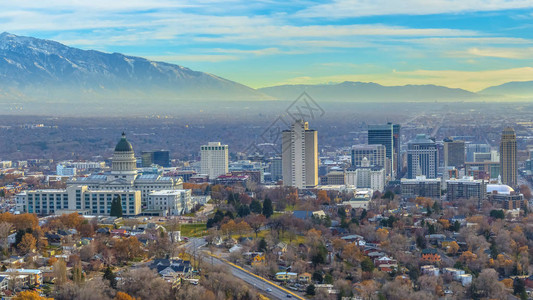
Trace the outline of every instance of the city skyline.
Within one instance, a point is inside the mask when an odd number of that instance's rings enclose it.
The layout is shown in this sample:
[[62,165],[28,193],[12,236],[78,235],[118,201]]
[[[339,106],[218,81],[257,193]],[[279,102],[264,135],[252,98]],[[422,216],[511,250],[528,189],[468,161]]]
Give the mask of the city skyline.
[[223,7],[216,2],[133,1],[113,4],[97,1],[89,3],[74,3],[62,0],[56,0],[45,4],[25,2],[0,5],[4,31],[59,41],[69,46],[142,56],[157,61],[164,61],[211,73],[257,88],[281,84],[323,84],[347,81],[370,81],[385,85],[434,84],[474,91],[511,81],[523,81],[533,78],[533,70],[530,66],[533,43],[529,22],[532,18],[533,4],[529,1],[493,1],[489,4],[478,1],[432,1],[421,4],[416,1],[402,2],[401,6],[395,1],[380,1],[369,3],[358,1],[334,1],[314,3],[302,2],[259,2],[252,5],[239,1],[233,1]]

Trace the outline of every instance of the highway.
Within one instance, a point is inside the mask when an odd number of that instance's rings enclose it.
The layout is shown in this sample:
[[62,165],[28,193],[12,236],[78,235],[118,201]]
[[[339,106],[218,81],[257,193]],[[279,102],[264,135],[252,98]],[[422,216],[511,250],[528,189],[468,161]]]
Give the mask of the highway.
[[[240,279],[262,292],[262,294],[271,299],[288,299],[287,294],[291,294],[292,298],[297,299],[305,299],[291,291],[285,290],[279,286],[263,278],[248,272],[247,271],[224,260],[208,254],[206,250],[201,252],[199,248],[208,245],[204,238],[191,238],[188,243],[187,243],[182,246],[187,253],[198,255],[200,254],[204,256],[204,263],[211,263],[214,265],[226,265],[234,276]],[[269,292],[265,291],[268,289],[272,290]]]

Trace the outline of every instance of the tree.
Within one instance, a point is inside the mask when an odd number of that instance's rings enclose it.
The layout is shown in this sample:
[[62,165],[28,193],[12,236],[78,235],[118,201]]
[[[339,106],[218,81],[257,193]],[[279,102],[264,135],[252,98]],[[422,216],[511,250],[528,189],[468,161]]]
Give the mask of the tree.
[[488,297],[495,299],[504,299],[505,292],[505,288],[503,284],[498,280],[498,276],[497,272],[493,269],[483,269],[477,278],[473,281],[472,288],[473,294],[477,297],[481,298]]
[[460,247],[459,246],[456,241],[452,241],[449,245],[447,251],[448,254],[457,254],[458,251]]
[[367,272],[371,272],[373,271],[375,267],[372,261],[369,257],[365,257],[361,262],[361,267],[362,271]]
[[13,227],[10,223],[6,222],[2,222],[1,224],[0,222],[0,237],[1,245],[2,249],[7,249],[8,247],[8,237],[11,232],[12,227]]
[[261,214],[262,212],[262,206],[260,201],[255,199],[251,202],[250,207],[250,211],[256,214]]
[[265,217],[268,218],[273,215],[273,211],[272,202],[269,198],[266,198],[263,203],[263,207],[262,212]]
[[315,293],[315,286],[312,284],[311,284],[307,286],[306,290],[306,294],[309,295],[313,295],[311,296],[315,295],[316,291]]
[[36,240],[32,234],[28,233],[26,233],[22,238],[21,242],[17,245],[19,250],[22,254],[26,254],[31,252],[36,249]]
[[109,285],[114,289],[115,289],[117,285],[117,281],[115,276],[110,266],[108,266],[104,272],[103,279],[109,281]]
[[137,298],[132,297],[126,293],[122,292],[117,292],[116,296],[115,296],[114,300],[137,300]]
[[80,260],[74,266],[72,269],[72,278],[74,282],[75,283],[79,285],[80,284],[84,281],[84,275]]
[[113,216],[118,218],[122,217],[123,213],[122,212],[121,198],[120,195],[117,195],[112,201],[110,211],[110,216]]
[[66,283],[67,281],[67,269],[66,264],[64,260],[59,260],[54,263],[52,268],[54,276],[55,281],[54,281],[56,286],[60,286]]
[[50,300],[54,299],[52,298],[41,297],[37,291],[23,291],[19,293],[14,297],[13,296],[12,300]]
[[54,296],[54,300],[69,300],[73,299],[86,300],[111,300],[115,293],[101,278],[95,277],[81,285],[77,285],[71,282],[67,283],[60,287],[56,289]]
[[329,204],[330,200],[330,199],[327,194],[327,191],[325,190],[319,190],[317,194],[318,202],[321,204]]
[[266,252],[267,248],[267,243],[263,237],[259,242],[258,247],[258,251]]
[[241,217],[245,217],[249,215],[250,214],[250,210],[248,206],[246,205],[240,205],[238,209],[238,216]]
[[506,218],[505,217],[504,211],[502,210],[491,210],[490,213],[490,217],[497,219],[497,218],[502,219]]
[[171,298],[171,285],[153,271],[148,268],[139,268],[137,269],[130,269],[121,274],[121,280],[118,285],[119,290],[137,298],[144,299],[164,300]]
[[144,256],[144,253],[142,249],[142,245],[134,235],[133,237],[125,238],[116,241],[113,247],[117,260],[121,262],[125,262],[136,258],[140,258]]
[[264,215],[254,215],[256,216],[251,215],[246,218],[247,223],[250,225],[250,226],[254,232],[257,239],[258,233],[263,226],[266,222],[266,219]]

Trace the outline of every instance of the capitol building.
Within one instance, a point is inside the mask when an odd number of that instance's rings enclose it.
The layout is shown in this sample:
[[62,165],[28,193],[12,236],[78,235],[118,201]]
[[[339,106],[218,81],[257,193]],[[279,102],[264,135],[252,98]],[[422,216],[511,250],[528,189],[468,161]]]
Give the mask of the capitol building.
[[75,212],[86,215],[109,215],[112,200],[120,196],[122,203],[123,214],[127,216],[138,215],[142,213],[153,215],[178,215],[189,212],[195,204],[192,198],[190,190],[183,190],[183,182],[181,178],[177,179],[156,174],[140,174],[136,166],[136,160],[133,148],[123,133],[114,150],[111,171],[103,174],[94,174],[87,177],[74,177],[68,181],[66,189],[48,189],[24,191],[16,196],[18,211],[43,215],[58,214]]
[[113,155],[111,173],[102,175],[92,175],[88,177],[80,177],[71,179],[67,183],[67,187],[71,186],[82,185],[86,186],[92,190],[110,190],[141,191],[141,201],[143,208],[147,208],[148,198],[149,194],[155,191],[182,189],[183,183],[181,178],[175,179],[170,177],[166,177],[156,174],[139,174],[136,165],[136,160],[134,151],[132,146],[127,140],[124,132],[122,137],[116,146]]

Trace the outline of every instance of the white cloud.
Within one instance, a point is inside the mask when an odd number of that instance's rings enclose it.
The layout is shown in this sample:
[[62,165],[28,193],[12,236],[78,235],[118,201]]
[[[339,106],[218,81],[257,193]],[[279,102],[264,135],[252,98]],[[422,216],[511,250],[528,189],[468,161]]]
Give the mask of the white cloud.
[[239,56],[225,55],[198,54],[197,54],[198,55],[160,55],[144,56],[148,59],[155,61],[161,61],[179,64],[183,62],[218,62],[225,61],[238,60]]
[[533,8],[533,1],[529,0],[426,0],[405,0],[401,1],[393,0],[335,0],[329,3],[316,5],[303,10],[296,14],[296,17],[347,18],[366,16],[399,15],[418,15],[443,14],[469,12],[506,10],[510,9]]
[[491,57],[501,58],[518,59],[533,59],[533,48],[480,48],[471,48],[467,50],[467,54],[476,56]]

